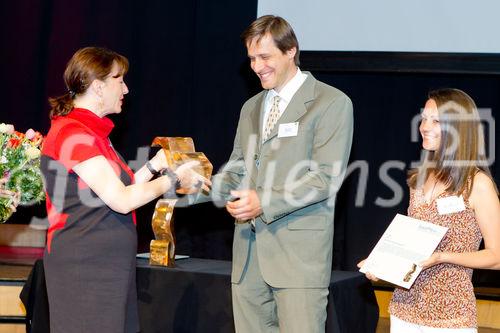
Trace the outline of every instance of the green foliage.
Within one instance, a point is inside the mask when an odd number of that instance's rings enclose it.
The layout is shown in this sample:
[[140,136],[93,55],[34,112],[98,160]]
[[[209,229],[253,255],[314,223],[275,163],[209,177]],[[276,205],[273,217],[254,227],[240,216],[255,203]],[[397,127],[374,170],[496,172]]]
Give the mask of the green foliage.
[[43,188],[42,176],[38,165],[28,165],[12,172],[6,187],[8,189],[20,193],[20,205],[28,205],[37,203],[45,199],[45,196]]
[[12,214],[13,213],[9,207],[9,199],[0,197],[0,223],[2,223],[8,220],[8,219]]
[[31,131],[29,139],[22,133],[14,131],[12,125],[0,124],[0,213],[0,223],[4,222],[13,214],[12,207],[19,205],[32,205],[44,200],[45,196],[40,168],[40,153],[39,148],[43,138],[40,133]]

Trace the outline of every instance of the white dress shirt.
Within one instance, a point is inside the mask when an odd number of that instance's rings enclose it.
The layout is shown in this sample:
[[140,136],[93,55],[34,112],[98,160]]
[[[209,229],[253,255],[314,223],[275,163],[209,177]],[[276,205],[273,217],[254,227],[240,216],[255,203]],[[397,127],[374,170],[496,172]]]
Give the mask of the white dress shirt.
[[273,99],[276,95],[280,97],[279,108],[280,114],[280,118],[287,107],[294,95],[305,81],[307,77],[307,75],[301,72],[299,68],[297,68],[297,71],[293,78],[288,82],[285,85],[279,93],[274,89],[268,90],[265,98],[264,113],[262,120],[261,133],[264,133],[265,125],[267,123],[267,119],[273,103]]

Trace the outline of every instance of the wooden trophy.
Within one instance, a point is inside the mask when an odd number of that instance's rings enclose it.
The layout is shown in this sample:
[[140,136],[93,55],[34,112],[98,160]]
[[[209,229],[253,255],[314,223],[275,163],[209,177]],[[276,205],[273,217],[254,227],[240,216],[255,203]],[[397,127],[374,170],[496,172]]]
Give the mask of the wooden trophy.
[[[150,244],[150,264],[171,267],[175,267],[175,240],[173,224],[173,212],[177,199],[167,199],[158,199],[152,219],[152,227],[155,237]],[[194,170],[210,180],[213,168],[212,164],[202,152],[196,152],[192,138],[188,137],[156,137],[153,141],[152,146],[160,146],[165,154],[169,168],[175,171],[177,167],[187,162],[195,160],[200,163]],[[176,192],[182,195],[186,193],[181,189]]]

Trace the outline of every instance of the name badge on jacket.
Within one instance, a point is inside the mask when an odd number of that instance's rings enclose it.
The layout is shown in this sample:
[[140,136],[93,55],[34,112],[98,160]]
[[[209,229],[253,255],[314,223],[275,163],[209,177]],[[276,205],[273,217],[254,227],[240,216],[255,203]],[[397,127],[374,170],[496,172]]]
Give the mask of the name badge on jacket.
[[462,196],[459,197],[455,196],[448,196],[450,197],[440,198],[436,200],[436,201],[438,212],[441,215],[456,213],[465,210],[465,204]]
[[289,137],[297,136],[298,132],[298,130],[299,122],[295,122],[293,123],[289,123],[281,124],[279,125],[278,134],[278,138]]

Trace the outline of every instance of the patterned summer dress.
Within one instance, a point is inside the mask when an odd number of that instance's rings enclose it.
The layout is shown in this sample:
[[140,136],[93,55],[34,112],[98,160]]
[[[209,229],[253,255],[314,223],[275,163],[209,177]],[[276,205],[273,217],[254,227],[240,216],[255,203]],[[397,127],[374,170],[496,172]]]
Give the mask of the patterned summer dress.
[[[465,267],[452,264],[439,264],[422,271],[410,289],[396,288],[389,307],[390,314],[408,322],[432,327],[447,328],[477,328],[476,302],[471,279],[473,270]],[[442,193],[429,204],[426,203],[421,189],[410,189],[410,202],[408,210],[408,216],[450,228],[436,250],[440,252],[454,252],[458,253],[473,252],[478,250],[482,237],[475,215],[469,204],[468,198],[464,198],[466,210],[460,212],[443,215],[438,214],[436,199],[448,196],[450,193]]]

